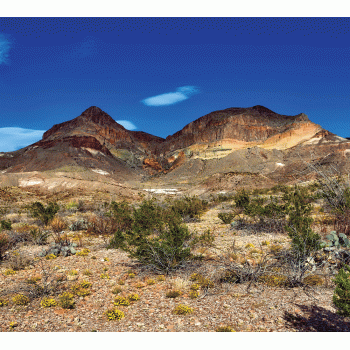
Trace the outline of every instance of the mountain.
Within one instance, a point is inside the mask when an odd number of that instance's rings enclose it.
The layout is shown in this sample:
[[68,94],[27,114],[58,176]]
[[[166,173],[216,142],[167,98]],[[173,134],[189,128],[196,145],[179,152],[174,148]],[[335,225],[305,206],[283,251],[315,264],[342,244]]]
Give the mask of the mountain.
[[0,154],[0,167],[2,184],[15,176],[19,184],[26,185],[45,183],[47,187],[54,186],[55,181],[61,185],[65,181],[67,186],[73,181],[92,181],[94,186],[108,180],[111,184],[139,186],[140,181],[156,181],[160,184],[178,183],[196,185],[200,183],[211,183],[208,179],[230,173],[245,174],[258,174],[265,182],[274,183],[293,180],[304,172],[308,173],[306,162],[317,160],[328,166],[335,162],[341,172],[349,171],[349,161],[350,141],[333,134],[312,122],[303,113],[293,116],[281,115],[261,106],[246,108],[230,108],[210,113],[195,120],[179,131],[165,139],[139,131],[127,130],[106,113],[96,106],[92,106],[74,119],[55,125],[44,134],[41,141],[17,151]]

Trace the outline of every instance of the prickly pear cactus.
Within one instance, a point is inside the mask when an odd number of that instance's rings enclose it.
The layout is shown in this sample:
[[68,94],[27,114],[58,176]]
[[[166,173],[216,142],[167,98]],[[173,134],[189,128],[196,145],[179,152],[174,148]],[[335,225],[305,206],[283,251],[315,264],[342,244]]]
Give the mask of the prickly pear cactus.
[[54,256],[58,256],[60,255],[64,257],[71,256],[69,255],[74,255],[76,252],[77,243],[62,242],[58,243],[51,243],[49,248],[45,250],[44,248],[40,254],[39,252],[39,256],[42,257],[52,254],[56,255]]
[[331,231],[329,235],[326,236],[326,237],[328,241],[323,241],[321,242],[321,246],[322,248],[329,247],[334,247],[338,248],[341,247],[350,248],[350,241],[344,233],[339,233],[341,234],[337,235],[336,231]]

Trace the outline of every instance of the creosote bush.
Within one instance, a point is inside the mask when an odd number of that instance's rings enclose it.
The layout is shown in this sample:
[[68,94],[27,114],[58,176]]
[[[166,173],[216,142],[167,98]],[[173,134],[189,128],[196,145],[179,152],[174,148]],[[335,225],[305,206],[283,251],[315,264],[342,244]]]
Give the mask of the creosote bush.
[[82,249],[82,250],[77,252],[76,255],[79,256],[87,256],[90,252],[90,250],[86,248]]
[[49,205],[45,207],[41,202],[34,202],[33,204],[28,207],[28,209],[31,215],[36,218],[39,218],[45,226],[49,224],[52,219],[54,218],[55,214],[59,211],[59,207],[57,203],[49,203]]
[[191,299],[195,299],[199,297],[199,292],[196,290],[191,290],[189,294],[189,295]]
[[231,213],[224,212],[220,212],[218,215],[218,218],[225,224],[229,224],[231,223],[235,216],[235,214]]
[[342,316],[349,317],[350,315],[350,268],[348,265],[344,265],[344,267],[340,269],[334,280],[336,286],[333,297],[333,302],[338,311],[337,313]]
[[7,250],[9,246],[10,241],[9,237],[6,233],[0,232],[0,262],[3,258],[3,255]]
[[113,288],[111,292],[114,294],[118,294],[122,292],[124,290],[122,288],[116,287],[114,288]]
[[190,247],[186,246],[191,237],[187,227],[182,222],[181,216],[176,212],[163,208],[156,204],[154,200],[144,200],[139,207],[133,209],[131,229],[123,231],[118,230],[110,241],[109,248],[118,248],[128,252],[130,257],[137,259],[141,263],[159,271],[168,272],[181,266],[192,257]]

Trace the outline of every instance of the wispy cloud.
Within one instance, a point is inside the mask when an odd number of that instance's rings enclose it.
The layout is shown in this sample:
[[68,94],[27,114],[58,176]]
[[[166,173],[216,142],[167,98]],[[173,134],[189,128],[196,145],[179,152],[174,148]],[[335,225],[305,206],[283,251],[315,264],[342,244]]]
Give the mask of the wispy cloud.
[[184,86],[176,89],[176,91],[162,94],[144,99],[141,102],[148,106],[165,106],[174,104],[186,100],[191,96],[200,92],[199,91],[195,86]]
[[10,50],[10,42],[6,39],[5,35],[1,34],[0,35],[0,64],[7,63],[9,50]]
[[134,130],[138,128],[130,121],[126,120],[117,120],[116,122],[122,125],[125,129],[130,130]]
[[16,127],[6,127],[4,128],[0,128],[0,152],[9,152],[14,151],[27,146],[40,140],[42,137],[45,130],[35,130]]

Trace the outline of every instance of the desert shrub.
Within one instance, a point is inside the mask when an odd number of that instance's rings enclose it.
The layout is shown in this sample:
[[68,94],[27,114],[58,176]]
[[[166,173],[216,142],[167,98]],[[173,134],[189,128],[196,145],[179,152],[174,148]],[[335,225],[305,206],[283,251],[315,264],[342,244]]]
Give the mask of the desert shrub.
[[194,285],[193,283],[190,287],[190,289],[196,291],[200,289],[200,285],[196,283]]
[[28,209],[30,213],[33,217],[38,218],[41,220],[44,225],[48,225],[49,222],[54,218],[55,214],[59,211],[59,207],[57,203],[49,203],[45,208],[44,205],[40,202],[35,202],[29,206]]
[[178,305],[177,305],[173,311],[174,314],[179,315],[184,315],[189,314],[193,312],[193,308],[191,308],[185,305],[180,304]]
[[121,280],[118,281],[118,284],[121,285],[125,285],[125,281],[121,279]]
[[197,282],[198,285],[200,285],[200,287],[204,289],[205,288],[213,288],[214,286],[214,282],[209,279],[210,278],[206,278],[202,275],[197,273],[195,273],[191,275],[190,280],[193,281]]
[[41,307],[45,308],[54,307],[58,305],[58,303],[55,299],[46,297],[42,299],[40,303]]
[[0,232],[0,262],[3,258],[4,253],[7,251],[7,250],[9,246],[10,240],[8,235],[2,232]]
[[76,270],[72,270],[68,272],[68,275],[71,276],[77,276],[78,275],[78,271]]
[[129,256],[136,259],[143,264],[159,271],[163,271],[167,273],[171,270],[177,268],[191,258],[190,247],[185,247],[191,236],[187,227],[181,221],[181,217],[173,212],[163,209],[152,200],[146,200],[141,203],[140,208],[134,208],[132,230],[124,232],[118,230],[114,235],[113,239],[110,241],[109,248],[119,248],[129,253]]
[[185,196],[184,198],[178,199],[173,200],[170,206],[170,209],[181,216],[183,218],[195,218],[199,219],[202,214],[207,210],[209,206],[207,201],[201,199],[195,196],[189,197],[190,196]]
[[51,220],[50,225],[52,229],[55,233],[59,233],[66,229],[67,228],[67,224],[62,218],[58,217],[55,217]]
[[132,226],[133,220],[132,214],[132,210],[128,203],[125,201],[117,203],[118,202],[112,201],[110,207],[111,209],[111,213],[116,221],[117,221],[117,229],[122,230],[120,231],[130,230]]
[[0,298],[0,307],[2,307],[8,305],[8,300],[4,299],[5,298]]
[[39,281],[41,280],[41,276],[33,276],[29,278],[26,281],[26,283],[31,284],[35,284]]
[[114,288],[113,288],[111,292],[114,294],[118,294],[122,292],[123,291],[122,288],[116,287]]
[[263,246],[267,246],[270,245],[270,242],[267,240],[263,241],[262,244]]
[[87,256],[90,252],[90,250],[86,248],[82,249],[82,250],[77,252],[76,255],[79,256]]
[[115,308],[113,309],[108,310],[104,313],[109,321],[114,320],[120,320],[125,317],[124,313],[121,311]]
[[30,301],[28,297],[22,294],[19,294],[15,295],[12,299],[13,303],[16,305],[24,305],[22,306],[29,304]]
[[75,307],[74,295],[68,292],[65,292],[60,295],[59,296],[59,304],[62,308],[67,309],[74,309]]
[[0,223],[0,229],[3,230],[11,230],[12,228],[12,224],[10,220],[1,220]]
[[231,328],[233,327],[227,326],[221,326],[217,328],[216,331],[217,332],[236,332]]
[[179,290],[172,290],[168,292],[167,291],[166,296],[168,298],[176,298],[182,295],[182,292]]
[[12,269],[8,269],[4,271],[4,275],[8,276],[13,275],[17,274],[15,273],[17,272]]
[[225,224],[229,224],[231,223],[235,216],[235,214],[231,213],[224,212],[220,212],[218,215],[218,218]]
[[307,285],[314,286],[319,286],[324,284],[324,278],[318,275],[312,275],[310,274],[303,279],[303,283]]
[[215,237],[213,233],[208,229],[203,233],[199,235],[192,235],[192,239],[190,243],[190,246],[195,247],[195,246],[208,247],[213,247],[214,245]]
[[244,189],[243,189],[239,191],[234,195],[235,206],[238,208],[245,208],[250,202],[249,193]]
[[41,231],[43,230],[36,228],[34,228],[29,231],[29,234],[33,243],[36,245],[43,245],[47,244],[47,241],[50,235],[51,234],[47,231]]
[[146,281],[147,285],[154,285],[156,283],[154,279],[149,279]]
[[264,274],[259,277],[259,282],[266,284],[267,286],[274,287],[282,287],[286,285],[287,281],[287,277],[283,275],[275,274]]
[[200,293],[196,290],[191,290],[189,294],[189,295],[191,299],[195,299],[198,298],[199,294]]
[[333,297],[333,302],[335,306],[338,310],[338,314],[346,317],[350,317],[350,266],[346,265],[340,269],[334,280],[336,286]]
[[165,276],[163,275],[159,275],[158,277],[157,275],[157,280],[161,282],[161,281],[165,281]]
[[312,231],[311,226],[313,220],[310,215],[311,215],[312,206],[311,204],[312,198],[306,193],[305,189],[301,188],[295,187],[294,191],[284,196],[286,203],[286,210],[289,216],[286,228],[288,236],[292,239],[291,245],[294,255],[299,257],[299,260],[304,260],[314,252],[320,249],[320,236]]
[[69,225],[69,230],[73,231],[77,231],[86,230],[88,229],[88,224],[89,224],[87,220],[84,219],[80,219],[73,222]]
[[130,305],[130,301],[126,298],[121,296],[117,296],[114,300],[113,304],[116,306],[128,306]]
[[129,295],[128,294],[127,298],[130,302],[134,302],[139,300],[140,298],[138,294],[134,293],[133,293]]
[[108,273],[102,273],[100,276],[101,279],[110,279],[110,277]]
[[10,255],[7,261],[7,265],[12,269],[16,271],[22,270],[33,263],[33,259],[26,257],[25,254],[17,251],[13,251]]
[[103,240],[104,240],[106,244],[111,235],[115,233],[118,229],[118,222],[113,217],[101,215],[95,215],[91,217],[90,217],[88,221],[88,225],[87,234],[101,236]]
[[87,283],[84,281],[81,283],[80,283],[73,285],[71,289],[73,294],[82,297],[84,297],[91,294],[91,292],[89,288],[90,285],[91,287],[91,283]]

